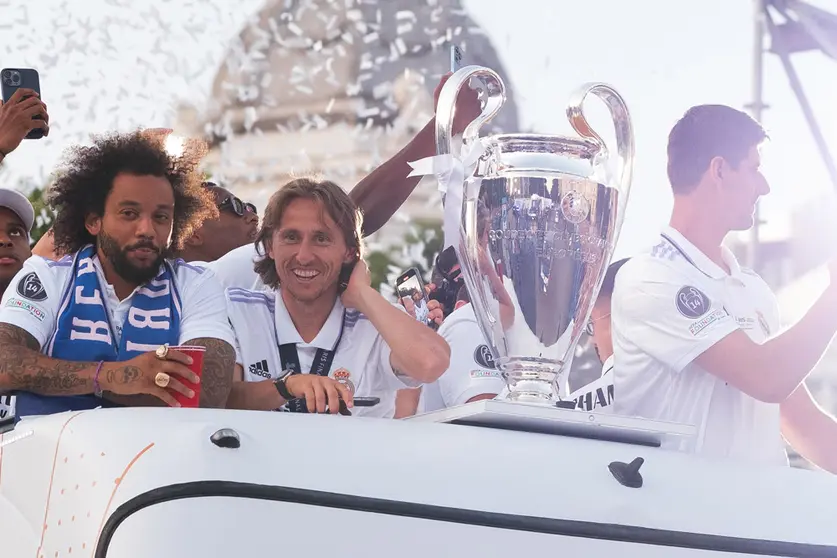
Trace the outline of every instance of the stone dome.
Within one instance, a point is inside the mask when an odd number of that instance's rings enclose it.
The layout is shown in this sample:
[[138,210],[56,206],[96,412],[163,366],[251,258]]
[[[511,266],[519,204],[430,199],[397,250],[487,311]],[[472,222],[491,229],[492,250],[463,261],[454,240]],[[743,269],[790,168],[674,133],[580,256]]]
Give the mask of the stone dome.
[[[212,97],[201,123],[205,133],[217,142],[241,133],[325,128],[334,123],[346,123],[363,128],[389,126],[419,103],[427,118],[432,114],[432,95],[439,77],[449,70],[449,46],[456,43],[463,50],[463,63],[487,66],[505,77],[502,65],[490,41],[467,14],[458,0],[269,0],[262,10],[251,19],[232,46],[214,81]],[[519,130],[517,110],[510,93],[506,104],[489,129],[511,132]]]

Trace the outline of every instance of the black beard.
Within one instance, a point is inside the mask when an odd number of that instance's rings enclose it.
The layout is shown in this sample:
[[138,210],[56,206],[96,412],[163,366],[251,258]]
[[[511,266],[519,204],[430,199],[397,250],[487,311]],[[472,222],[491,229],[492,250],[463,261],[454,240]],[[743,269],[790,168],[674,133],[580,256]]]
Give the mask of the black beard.
[[143,247],[159,250],[149,241],[145,242],[141,241],[124,249],[120,248],[116,240],[102,231],[98,236],[98,243],[103,253],[113,267],[114,271],[125,281],[133,284],[140,285],[144,284],[156,277],[163,262],[165,255],[158,251],[158,256],[152,265],[145,267],[135,266],[128,258],[127,254],[130,250]]

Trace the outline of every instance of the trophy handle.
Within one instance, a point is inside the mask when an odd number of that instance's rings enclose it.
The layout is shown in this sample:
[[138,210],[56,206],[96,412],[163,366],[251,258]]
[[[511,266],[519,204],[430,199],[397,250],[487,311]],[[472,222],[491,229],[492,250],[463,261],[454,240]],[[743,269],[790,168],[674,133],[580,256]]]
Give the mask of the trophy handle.
[[609,152],[603,140],[590,126],[583,112],[582,106],[588,94],[592,93],[601,99],[607,106],[614,124],[617,147],[617,168],[619,199],[619,211],[617,216],[616,231],[618,235],[625,214],[625,210],[630,191],[635,153],[635,145],[630,115],[627,106],[620,94],[612,87],[603,83],[587,83],[575,91],[567,108],[567,116],[572,126],[578,134],[599,144],[603,158],[609,158]]
[[484,102],[481,114],[467,126],[463,134],[463,142],[467,145],[478,138],[480,128],[497,114],[504,103],[506,99],[504,83],[498,74],[491,69],[480,66],[473,65],[461,68],[452,75],[443,86],[436,109],[435,126],[437,155],[446,155],[451,153],[451,143],[453,135],[453,123],[456,106],[456,100],[461,89],[473,77],[480,77],[477,87],[478,91],[484,92]]

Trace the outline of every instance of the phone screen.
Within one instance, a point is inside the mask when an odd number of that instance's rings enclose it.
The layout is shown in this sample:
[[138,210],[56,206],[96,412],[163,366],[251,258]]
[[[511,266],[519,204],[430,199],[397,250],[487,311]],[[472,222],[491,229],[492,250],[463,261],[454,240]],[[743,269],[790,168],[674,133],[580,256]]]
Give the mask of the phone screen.
[[425,323],[428,321],[427,295],[421,278],[416,268],[411,268],[400,275],[396,282],[396,293],[400,304],[404,307],[406,311],[418,321]]

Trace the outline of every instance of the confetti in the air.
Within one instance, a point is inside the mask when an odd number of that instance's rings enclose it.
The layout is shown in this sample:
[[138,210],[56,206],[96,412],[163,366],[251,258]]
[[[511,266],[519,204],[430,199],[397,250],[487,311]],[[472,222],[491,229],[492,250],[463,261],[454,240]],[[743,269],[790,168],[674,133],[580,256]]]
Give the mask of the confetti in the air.
[[[80,4],[66,0],[39,0],[36,15],[31,4],[15,3],[15,8],[4,8],[0,26],[7,58],[11,63],[36,67],[40,72],[44,99],[50,106],[52,133],[37,146],[44,153],[41,175],[24,179],[43,185],[66,145],[89,142],[91,134],[142,127],[173,127],[179,136],[202,136],[212,145],[206,169],[259,206],[294,172],[319,172],[348,188],[407,143],[433,116],[433,91],[440,77],[449,70],[449,45],[456,43],[468,54],[468,61],[502,70],[495,49],[457,0],[240,0],[188,0],[168,1],[93,0]],[[429,215],[440,208],[435,184],[424,184],[415,192],[414,206]],[[508,130],[517,129],[515,106],[510,102],[493,123]],[[21,179],[7,168],[1,172],[13,183]],[[39,33],[30,32],[36,16]]]

